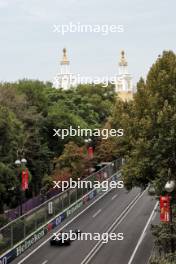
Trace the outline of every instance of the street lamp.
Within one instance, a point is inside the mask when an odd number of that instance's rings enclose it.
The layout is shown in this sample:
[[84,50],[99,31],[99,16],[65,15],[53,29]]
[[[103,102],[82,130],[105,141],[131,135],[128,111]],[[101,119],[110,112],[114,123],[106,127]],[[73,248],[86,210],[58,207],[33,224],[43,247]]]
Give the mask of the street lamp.
[[169,181],[165,184],[165,188],[166,192],[170,193],[174,190],[175,186],[175,181],[171,180]]
[[27,162],[28,161],[24,158],[21,159],[21,164],[25,165]]
[[83,140],[86,142],[84,143],[89,143],[93,140],[90,138]]
[[[170,215],[169,220],[170,224],[171,238],[171,252],[173,253],[175,252],[175,248],[173,236],[174,231],[173,228],[173,221],[172,212],[172,208],[171,199],[170,201]],[[172,193],[175,188],[175,181],[173,180],[169,180],[165,185],[165,189],[167,193]]]
[[92,168],[92,162],[90,162],[93,157],[93,153],[92,140],[91,138],[86,138],[88,139],[84,139],[85,144],[86,146],[87,152],[87,156],[89,160],[90,164],[89,163],[89,168],[88,169],[89,173],[91,173],[96,169]]
[[22,160],[17,159],[15,162],[16,167],[17,166],[24,165],[28,162],[27,161],[25,158],[20,159]]
[[21,161],[19,159],[15,161],[15,165],[18,166],[22,165],[21,164]]
[[[20,159],[22,160],[18,159],[16,160],[15,163],[16,166],[19,167],[21,166],[22,167],[26,165],[27,161],[25,158]],[[23,201],[22,196],[21,190],[20,193],[20,217],[23,213],[22,206]]]
[[92,140],[91,138],[86,138],[88,139],[84,139],[84,143],[85,142],[87,147],[88,157],[91,158],[93,157],[93,153]]

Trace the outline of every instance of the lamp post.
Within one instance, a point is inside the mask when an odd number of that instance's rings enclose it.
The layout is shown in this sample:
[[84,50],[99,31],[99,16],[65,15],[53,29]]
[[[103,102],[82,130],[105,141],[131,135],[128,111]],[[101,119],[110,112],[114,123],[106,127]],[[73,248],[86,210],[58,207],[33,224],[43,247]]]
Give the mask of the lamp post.
[[92,140],[93,139],[89,138],[84,140],[87,146],[87,150],[88,156],[91,160],[93,157],[93,153]]
[[91,142],[93,140],[90,138],[86,139],[83,141],[88,144],[88,147]]
[[90,138],[86,138],[88,139],[84,139],[85,144],[87,151],[87,157],[89,161],[88,169],[89,173],[91,173],[96,170],[92,167],[92,163],[91,161],[93,158],[93,152],[92,139]]
[[[15,165],[19,168],[20,167],[24,167],[26,165],[27,161],[25,158],[20,159],[22,160],[18,159],[15,161]],[[23,213],[22,207],[23,201],[22,196],[23,198],[22,194],[22,190],[20,188],[20,202],[19,200],[20,208],[20,217]]]
[[[170,200],[170,213],[169,217],[170,215],[169,220],[170,224],[171,238],[171,252],[174,253],[175,251],[175,246],[173,236],[174,231],[173,228],[173,222],[172,207],[172,200]],[[175,188],[175,181],[171,180],[169,180],[165,185],[165,189],[167,193],[172,193]]]

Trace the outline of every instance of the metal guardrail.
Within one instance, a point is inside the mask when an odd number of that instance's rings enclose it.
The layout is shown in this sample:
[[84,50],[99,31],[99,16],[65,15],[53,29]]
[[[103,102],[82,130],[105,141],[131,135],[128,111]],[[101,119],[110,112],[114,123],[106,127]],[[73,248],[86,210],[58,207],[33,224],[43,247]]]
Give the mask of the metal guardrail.
[[160,252],[159,248],[155,246],[153,246],[151,254],[149,260],[147,264],[151,264],[156,258],[162,258],[164,255],[163,256],[162,252]]
[[[49,221],[54,217],[70,206],[86,194],[90,192],[91,188],[86,188],[80,189],[76,188],[74,189],[68,189],[65,191],[52,198],[36,208],[24,215],[8,224],[0,229],[0,255],[24,239],[36,230]],[[121,159],[119,159],[114,161],[110,164],[106,166],[84,179],[85,180],[94,182],[95,180],[100,182],[109,178],[116,172],[120,169],[121,165]],[[49,205],[52,201],[52,213],[49,213]]]
[[158,246],[154,245],[154,246],[151,253],[149,260],[147,264],[155,264],[164,263],[162,264],[167,263],[174,263],[172,264],[176,263],[176,253],[175,255],[167,253],[166,253],[160,248]]

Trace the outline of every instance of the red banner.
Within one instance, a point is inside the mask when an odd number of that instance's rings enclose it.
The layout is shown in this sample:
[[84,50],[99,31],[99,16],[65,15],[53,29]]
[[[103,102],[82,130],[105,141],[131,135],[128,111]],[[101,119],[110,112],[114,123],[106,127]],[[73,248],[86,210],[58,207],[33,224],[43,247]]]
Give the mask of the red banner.
[[29,177],[28,170],[24,170],[26,171],[22,171],[22,189],[24,192],[27,188],[28,190],[28,185]]
[[88,147],[88,156],[91,160],[93,157],[93,147]]
[[163,222],[169,222],[170,220],[170,201],[171,197],[167,196],[160,196],[160,221]]

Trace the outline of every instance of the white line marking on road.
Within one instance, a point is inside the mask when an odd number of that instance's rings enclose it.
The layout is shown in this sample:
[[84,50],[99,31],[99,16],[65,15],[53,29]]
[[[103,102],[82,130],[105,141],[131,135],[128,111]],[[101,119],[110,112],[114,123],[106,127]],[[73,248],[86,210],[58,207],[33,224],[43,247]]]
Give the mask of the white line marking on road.
[[[97,202],[101,199],[111,191],[113,190],[111,189],[109,190],[99,197],[87,207],[74,217],[67,222],[64,226],[60,228],[57,232],[58,233],[63,229],[66,227],[81,215]],[[17,263],[20,264],[22,263],[32,255],[39,249],[49,241],[53,236],[53,233],[50,237],[43,242],[37,247],[26,256],[20,261]]]
[[49,260],[45,260],[42,264],[46,264],[48,261]]
[[[138,201],[144,194],[147,191],[148,187],[146,190],[136,196],[135,197],[131,202],[120,215],[115,220],[105,233],[114,232],[114,231],[117,227],[123,221],[130,211],[131,211]],[[83,260],[81,263],[82,264],[88,264],[99,250],[104,244],[102,244],[102,240],[100,240],[91,250],[88,254]]]
[[155,205],[155,206],[147,222],[141,235],[135,248],[128,263],[129,264],[131,264],[139,247],[145,235],[147,229],[152,219],[154,214],[156,213],[155,211],[158,206],[158,202],[159,203],[158,201]]
[[117,197],[117,194],[116,194],[110,199],[113,200]]
[[157,211],[156,209],[154,213],[151,221],[153,221],[155,219],[157,212]]
[[102,210],[103,209],[100,209],[91,217],[95,218]]

